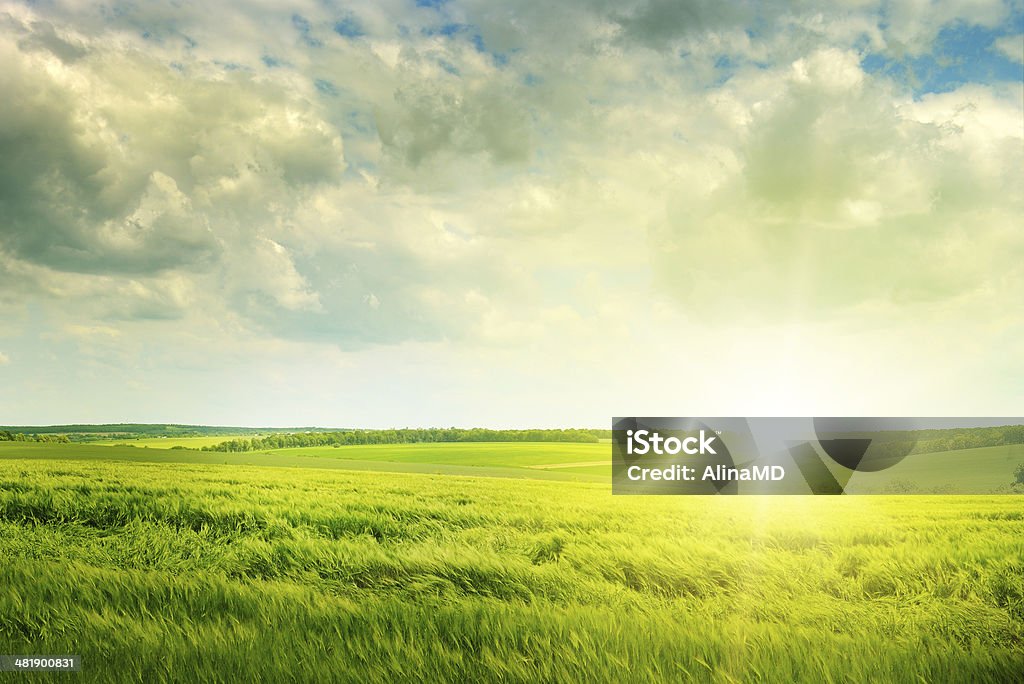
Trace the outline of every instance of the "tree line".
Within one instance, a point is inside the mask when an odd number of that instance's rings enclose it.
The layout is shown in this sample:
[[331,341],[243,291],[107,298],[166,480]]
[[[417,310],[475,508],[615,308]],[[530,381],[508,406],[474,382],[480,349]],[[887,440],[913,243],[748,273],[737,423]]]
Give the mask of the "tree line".
[[479,428],[466,429],[454,428],[434,428],[408,429],[356,430],[278,434],[260,437],[233,439],[215,445],[202,447],[203,451],[238,452],[301,447],[454,442],[560,442],[593,443],[611,436],[611,430],[558,429],[538,430],[495,430]]
[[7,430],[0,430],[0,442],[4,441],[13,442],[34,442],[57,443],[69,443],[70,441],[67,435],[59,434],[50,434],[28,435],[21,433],[13,433]]
[[982,428],[968,428],[941,430],[927,430],[915,432],[917,443],[912,453],[931,453],[994,446],[1017,444],[1024,444],[1024,425]]
[[874,457],[899,456],[915,454],[925,454],[1004,445],[1024,444],[1024,425],[1009,426],[966,428],[932,429],[909,431],[864,432],[855,436],[872,439],[871,450]]

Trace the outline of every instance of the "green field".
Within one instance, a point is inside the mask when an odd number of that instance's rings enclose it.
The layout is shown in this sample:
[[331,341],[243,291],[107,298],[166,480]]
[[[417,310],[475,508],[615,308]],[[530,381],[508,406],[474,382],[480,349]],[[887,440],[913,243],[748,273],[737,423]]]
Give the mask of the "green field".
[[[112,459],[145,462],[279,466],[506,477],[556,480],[603,482],[609,479],[611,448],[607,443],[430,443],[293,448],[241,453],[185,451],[171,447],[182,446],[195,449],[214,444],[231,437],[169,438],[75,444],[43,444],[0,441],[0,457]],[[856,473],[846,488],[851,493],[1005,493],[1013,479],[1014,468],[1024,462],[1024,445],[1010,445],[910,455],[894,467],[876,473]]]
[[333,447],[310,447],[274,450],[273,453],[285,456],[307,456],[400,463],[433,463],[453,465],[531,467],[553,464],[605,462],[604,474],[611,473],[611,448],[610,444],[588,443],[455,443],[427,443],[384,445],[361,445]]
[[[608,479],[611,468],[611,448],[610,444],[536,443],[428,443],[422,444],[374,445],[281,449],[263,453],[283,458],[319,458],[361,462],[372,469],[401,470],[403,465],[436,464],[474,468],[528,468],[534,471],[529,477],[576,476],[580,479]],[[892,468],[874,473],[857,472],[846,488],[851,493],[941,493],[948,491],[963,493],[1005,493],[1013,479],[1016,466],[1024,462],[1024,444],[1010,445],[911,455]],[[464,474],[486,474],[486,470],[469,470]]]
[[[22,444],[0,448],[0,647],[5,653],[75,653],[83,655],[82,681],[578,681],[906,681],[1017,681],[1024,652],[1024,507],[1016,496],[760,497],[612,497],[606,482],[550,481],[578,468],[538,469],[530,466],[600,460],[575,445],[426,445],[325,449],[320,453],[233,454],[79,445]],[[364,472],[373,468],[440,468],[442,472]],[[360,451],[354,461],[332,456],[348,449]],[[483,465],[470,465],[474,446]]]
[[966,493],[987,493],[1007,490],[1014,477],[1014,469],[1024,462],[1024,444],[1010,445],[911,455],[891,468],[874,473],[857,473],[847,486],[847,491],[854,493],[869,491],[920,493],[951,491]]
[[[574,468],[543,469],[527,466],[531,461],[552,462],[547,459],[571,459],[572,449],[582,446],[594,449],[601,445],[522,443],[513,445],[475,444],[368,446],[341,447],[337,449],[320,447],[239,453],[207,452],[167,449],[143,449],[120,445],[0,442],[0,464],[5,459],[58,459],[176,464],[215,464],[237,466],[260,466],[454,475],[566,481],[608,482],[610,466],[601,466],[590,472],[576,473]],[[478,447],[482,454],[505,453],[505,459],[489,459],[498,465],[474,465],[471,455]],[[380,458],[389,453],[400,453],[407,450],[420,456],[397,461]],[[447,463],[435,462],[443,460],[449,448],[452,455]],[[420,447],[443,447],[447,448],[421,450]],[[606,445],[600,453],[608,453]],[[485,454],[480,460],[489,461]]]

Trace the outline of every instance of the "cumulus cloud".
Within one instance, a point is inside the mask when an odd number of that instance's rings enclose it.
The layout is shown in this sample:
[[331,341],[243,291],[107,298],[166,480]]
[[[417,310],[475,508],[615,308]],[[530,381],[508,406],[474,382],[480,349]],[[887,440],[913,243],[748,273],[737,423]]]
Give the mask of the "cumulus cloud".
[[1013,35],[1002,36],[995,41],[993,46],[998,53],[1017,63],[1024,63],[1024,34],[1020,33]]
[[[542,354],[555,366],[584,357],[596,365],[631,339],[621,320],[639,301],[657,309],[664,329],[699,323],[727,338],[730,327],[777,320],[893,326],[896,313],[963,309],[1022,288],[1020,231],[1021,87],[1017,83],[949,81],[928,92],[887,65],[930,56],[951,30],[972,30],[998,53],[1017,60],[1020,36],[1004,35],[1020,8],[990,0],[715,3],[655,0],[492,3],[488,0],[455,0],[429,7],[399,0],[328,3],[305,0],[278,4],[18,3],[0,4],[0,92],[0,301],[8,308],[39,306],[83,329],[118,329],[129,347],[133,331],[172,327],[181,335],[217,334],[226,347],[248,337],[359,350],[416,343],[516,354],[523,367]],[[643,342],[653,356],[672,355],[651,337]]]
[[[733,26],[750,24],[755,16],[754,7],[745,3],[722,3],[711,0],[685,0],[681,2],[670,0],[649,0],[636,4],[613,18],[620,27],[624,38],[651,47],[661,49],[668,47],[675,41],[685,36],[699,35]],[[772,8],[772,14],[777,13],[778,9]]]
[[495,163],[523,162],[529,159],[529,130],[526,110],[513,99],[513,95],[497,84],[486,82],[475,88],[439,88],[437,84],[415,84],[396,91],[394,107],[380,109],[377,116],[377,127],[385,149],[394,153],[413,168],[438,156],[450,163],[452,158],[485,154]]
[[9,363],[10,363],[10,359],[7,355],[2,352],[0,352],[0,365],[5,365]]
[[[382,183],[456,187],[465,175],[487,176],[489,168],[526,164],[531,156],[528,112],[502,84],[495,65],[468,41],[431,37],[393,57],[383,42],[366,40],[356,58],[371,60],[367,74],[354,74],[349,32],[333,30],[329,19],[308,8],[278,18],[298,34],[297,45],[276,44],[271,53],[240,55],[216,39],[206,18],[186,7],[172,18],[155,9],[127,7],[104,24],[89,5],[68,8],[78,21],[61,23],[60,13],[44,18],[17,6],[6,17],[4,88],[18,104],[0,114],[5,139],[0,200],[9,219],[0,229],[0,244],[12,268],[30,274],[38,293],[64,301],[90,295],[88,307],[110,317],[180,317],[195,307],[237,313],[275,334],[331,339],[342,345],[460,334],[459,317],[438,303],[438,280],[450,280],[453,253],[433,248],[435,226],[422,233],[402,194],[381,190]],[[439,58],[460,61],[460,73],[474,77],[423,84],[420,77],[440,73]],[[487,287],[488,271],[464,262],[456,270],[480,271],[481,282],[467,282],[445,299],[462,300],[463,289]],[[359,175],[349,175],[343,136],[352,134]],[[298,67],[305,49],[324,52],[318,66]],[[325,207],[338,201],[357,204],[350,208]]]
[[[71,66],[47,51],[20,48],[9,39],[2,46],[6,68],[0,77],[13,105],[0,112],[0,127],[4,132],[4,153],[0,158],[0,184],[5,217],[0,240],[12,255],[63,271],[142,274],[177,268],[204,270],[216,261],[223,247],[222,225],[237,222],[248,232],[259,228],[248,221],[266,219],[268,211],[287,209],[291,189],[336,179],[344,168],[340,138],[300,99],[245,77],[219,80],[194,77],[135,52],[109,49],[97,41]],[[21,32],[33,31],[33,25],[19,27]]]
[[735,83],[731,94],[745,110],[737,127],[736,166],[711,192],[695,195],[683,187],[668,205],[666,221],[652,225],[661,282],[669,293],[696,311],[712,310],[723,316],[779,317],[815,315],[876,300],[906,302],[943,299],[994,285],[1009,273],[1020,273],[1022,241],[1012,228],[1024,206],[1014,178],[1022,163],[1020,108],[1009,92],[1001,96],[985,88],[967,88],[913,102],[894,97],[891,84],[870,80],[850,52],[824,50],[773,71],[748,77],[773,83],[771,95],[744,99],[744,93],[766,93],[758,84]]

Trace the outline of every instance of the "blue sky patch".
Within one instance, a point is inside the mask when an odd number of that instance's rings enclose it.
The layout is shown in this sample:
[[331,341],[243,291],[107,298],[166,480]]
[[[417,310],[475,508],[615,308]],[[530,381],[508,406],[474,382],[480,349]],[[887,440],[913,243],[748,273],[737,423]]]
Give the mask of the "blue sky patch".
[[455,23],[446,23],[438,31],[439,34],[447,37],[451,37],[468,28],[467,25]]
[[328,96],[335,97],[339,94],[337,87],[330,81],[323,79],[315,79],[314,84],[318,91],[323,94]]
[[299,14],[292,14],[292,24],[299,33],[304,43],[310,47],[321,47],[323,43],[312,35],[312,28],[310,22]]
[[359,22],[354,16],[349,16],[337,22],[334,26],[334,31],[339,35],[346,38],[356,38],[366,35]]
[[443,24],[439,27],[423,27],[420,32],[426,36],[434,36],[439,35],[450,38],[454,37],[471,29],[470,25],[451,22]]
[[867,54],[861,62],[863,69],[869,73],[885,75],[907,85],[915,95],[953,91],[967,83],[989,83],[1022,80],[1022,66],[1009,59],[994,48],[996,39],[1012,33],[1005,30],[996,31],[982,27],[959,23],[940,30],[930,53],[912,57],[896,57],[880,53]]

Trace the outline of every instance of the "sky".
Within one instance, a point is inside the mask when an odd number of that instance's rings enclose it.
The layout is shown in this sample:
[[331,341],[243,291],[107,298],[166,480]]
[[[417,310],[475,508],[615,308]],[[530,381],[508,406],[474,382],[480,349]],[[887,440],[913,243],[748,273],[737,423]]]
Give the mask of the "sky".
[[0,424],[159,422],[260,426],[399,427],[412,426],[609,427],[613,416],[817,415],[1021,416],[1024,409],[1024,1],[976,0],[739,2],[647,0],[383,0],[214,2],[0,2]]

